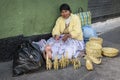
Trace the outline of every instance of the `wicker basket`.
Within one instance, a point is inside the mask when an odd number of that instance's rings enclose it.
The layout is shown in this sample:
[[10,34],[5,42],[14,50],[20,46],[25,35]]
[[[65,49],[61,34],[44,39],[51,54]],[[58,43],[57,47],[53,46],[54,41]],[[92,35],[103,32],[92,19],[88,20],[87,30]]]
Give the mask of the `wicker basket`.
[[114,57],[118,55],[119,50],[115,48],[105,47],[101,50],[103,51],[103,55],[109,57]]
[[92,37],[88,40],[94,42],[95,42],[101,45],[103,44],[103,39],[99,37],[98,38],[96,37]]
[[90,42],[90,41],[86,43],[86,54],[90,56],[98,57],[102,57],[102,53],[101,55],[102,51],[102,46],[99,44],[94,42]]
[[102,49],[102,46],[99,44],[95,42],[88,41],[86,44],[86,48],[97,49]]
[[102,57],[102,50],[100,49],[96,49],[86,48],[86,54],[90,56],[98,57]]

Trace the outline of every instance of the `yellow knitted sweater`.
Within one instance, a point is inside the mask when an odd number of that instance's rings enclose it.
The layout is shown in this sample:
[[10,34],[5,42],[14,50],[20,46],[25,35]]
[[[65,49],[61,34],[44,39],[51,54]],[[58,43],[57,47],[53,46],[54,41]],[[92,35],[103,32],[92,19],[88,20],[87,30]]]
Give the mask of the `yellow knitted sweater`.
[[[83,35],[81,27],[81,23],[79,17],[76,15],[71,13],[70,18],[70,20],[71,18],[70,23],[67,29],[68,33],[71,34],[71,37],[77,40],[83,40]],[[58,35],[64,34],[65,28],[65,19],[61,17],[59,17],[56,22],[54,29],[53,27],[52,34],[53,36]]]

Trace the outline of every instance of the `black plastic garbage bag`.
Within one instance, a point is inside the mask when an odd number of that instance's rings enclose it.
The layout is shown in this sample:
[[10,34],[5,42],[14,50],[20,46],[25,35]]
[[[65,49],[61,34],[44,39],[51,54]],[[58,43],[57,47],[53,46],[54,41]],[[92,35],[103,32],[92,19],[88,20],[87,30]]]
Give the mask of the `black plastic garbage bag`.
[[21,75],[22,74],[35,71],[38,70],[45,65],[45,64],[41,51],[40,51],[38,46],[35,44],[28,41],[26,42],[23,43],[23,45],[22,43],[20,47],[14,55],[13,62],[13,76]]

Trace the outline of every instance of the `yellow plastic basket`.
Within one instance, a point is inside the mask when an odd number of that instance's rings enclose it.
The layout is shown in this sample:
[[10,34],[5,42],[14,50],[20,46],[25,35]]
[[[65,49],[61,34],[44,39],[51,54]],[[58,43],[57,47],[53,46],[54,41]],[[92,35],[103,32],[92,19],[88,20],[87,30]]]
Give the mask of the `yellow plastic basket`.
[[103,39],[99,37],[98,38],[96,37],[92,37],[88,40],[94,42],[95,42],[101,45],[103,44]]
[[103,55],[109,57],[114,57],[118,55],[119,50],[115,48],[107,47],[105,47],[101,50],[103,51]]

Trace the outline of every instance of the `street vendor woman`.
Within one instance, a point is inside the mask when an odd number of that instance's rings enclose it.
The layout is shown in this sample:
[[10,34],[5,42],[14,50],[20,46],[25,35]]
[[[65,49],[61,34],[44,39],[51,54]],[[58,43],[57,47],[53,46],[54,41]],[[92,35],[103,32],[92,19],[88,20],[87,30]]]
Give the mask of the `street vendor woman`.
[[81,27],[81,23],[79,17],[77,15],[73,14],[72,13],[72,12],[68,4],[62,4],[60,7],[60,12],[61,16],[57,19],[56,23],[52,31],[52,37],[46,41],[46,44],[43,51],[45,52],[44,55],[45,59],[47,54],[48,58],[53,59],[54,61],[55,57],[59,57],[57,58],[59,59],[63,56],[61,55],[68,56],[69,59],[73,57],[75,57],[75,58],[79,56],[80,55],[82,50],[84,50],[84,46],[83,35]]

